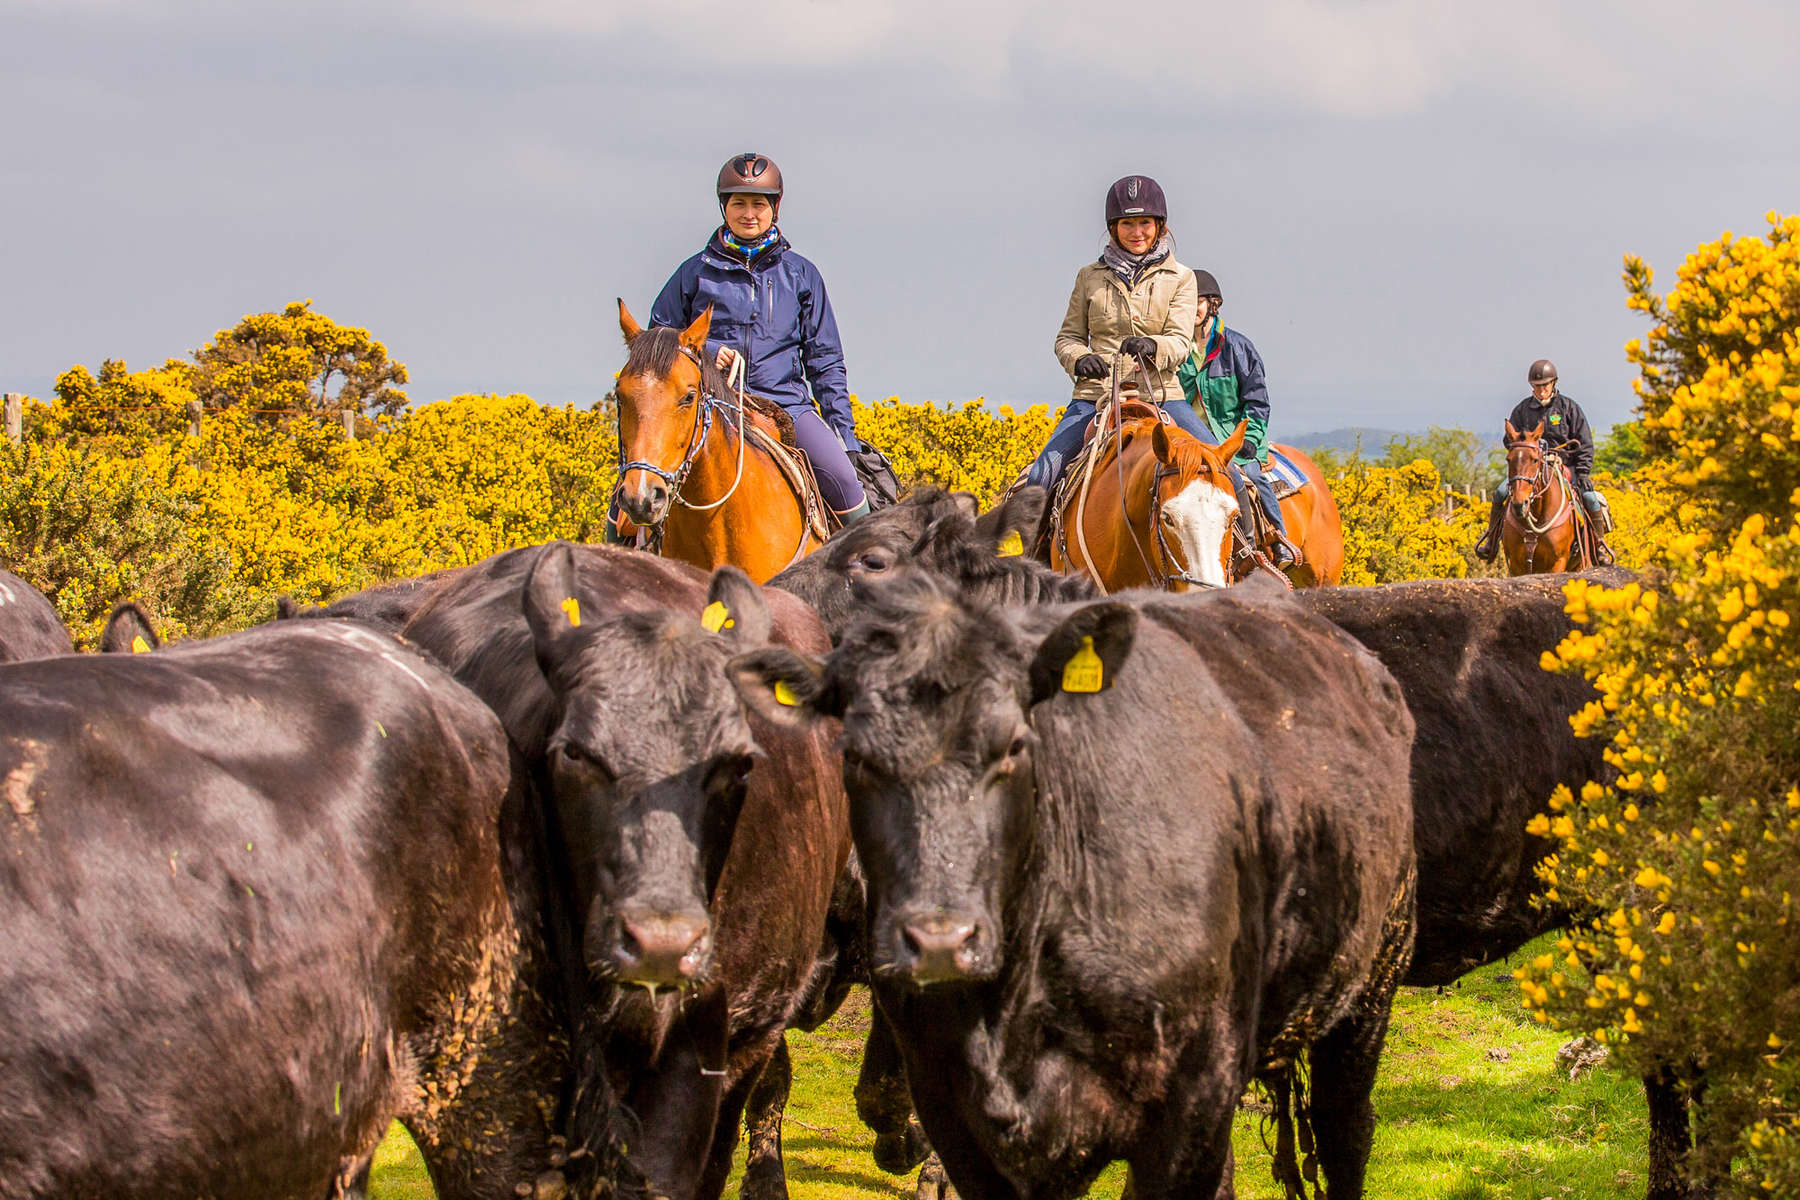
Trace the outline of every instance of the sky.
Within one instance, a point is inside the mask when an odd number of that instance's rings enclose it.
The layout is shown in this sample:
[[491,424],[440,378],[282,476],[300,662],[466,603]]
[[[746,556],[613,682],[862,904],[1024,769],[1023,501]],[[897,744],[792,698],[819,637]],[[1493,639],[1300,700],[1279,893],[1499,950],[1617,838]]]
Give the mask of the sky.
[[1642,254],[1666,291],[1687,252],[1724,231],[1766,232],[1765,212],[1800,207],[1800,85],[1792,68],[1800,8],[1785,0],[1450,4],[1435,0],[1275,0],[1124,5],[1013,0],[641,0],[312,0],[0,0],[0,389],[46,396],[61,370],[116,357],[142,368],[187,354],[244,315],[307,298],[336,321],[366,328],[409,368],[415,402],[469,392],[524,392],[548,403],[591,404],[623,361],[615,298],[644,318],[660,285],[718,223],[712,184],[721,161],[746,149],[773,156],[787,179],[782,231],[825,275],[844,340],[852,390],[866,398],[1060,405],[1070,389],[1050,350],[1077,269],[1100,251],[1106,187],[1126,173],[1154,175],[1167,191],[1180,260],[1220,278],[1227,321],[1255,341],[1268,365],[1275,437],[1344,426],[1498,428],[1535,357],[1550,356],[1597,428],[1630,417],[1633,402],[1623,344],[1646,324],[1623,306],[1621,255]]

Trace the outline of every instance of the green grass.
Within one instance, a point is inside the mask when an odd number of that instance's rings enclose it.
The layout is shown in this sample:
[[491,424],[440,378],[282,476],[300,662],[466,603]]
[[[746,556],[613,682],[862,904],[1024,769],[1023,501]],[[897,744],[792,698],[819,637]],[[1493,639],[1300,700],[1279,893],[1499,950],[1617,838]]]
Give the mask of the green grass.
[[[1404,990],[1398,1002],[1376,1095],[1380,1120],[1370,1169],[1369,1194],[1403,1200],[1594,1200],[1642,1197],[1644,1185],[1645,1114],[1640,1084],[1605,1068],[1572,1083],[1555,1070],[1554,1053],[1564,1038],[1537,1025],[1521,1010],[1506,966],[1483,967],[1447,990]],[[790,1034],[796,1077],[783,1140],[793,1200],[912,1196],[911,1180],[883,1175],[870,1156],[872,1137],[855,1116],[852,1095],[867,1017],[867,994],[857,991],[834,1020],[813,1035]],[[431,1189],[411,1142],[397,1125],[376,1155],[372,1200],[432,1200]],[[1256,1114],[1243,1109],[1237,1121],[1238,1193],[1242,1200],[1278,1200]],[[1093,1190],[1100,1197],[1118,1196],[1123,1169],[1114,1166]]]

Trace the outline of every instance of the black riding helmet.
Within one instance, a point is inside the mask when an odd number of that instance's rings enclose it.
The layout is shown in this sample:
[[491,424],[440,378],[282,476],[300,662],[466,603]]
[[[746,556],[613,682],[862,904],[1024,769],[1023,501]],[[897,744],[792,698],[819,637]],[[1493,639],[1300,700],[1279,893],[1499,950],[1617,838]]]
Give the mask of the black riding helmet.
[[1547,359],[1539,359],[1532,364],[1528,371],[1528,382],[1534,387],[1539,384],[1556,382],[1558,378],[1557,370],[1553,362]]
[[729,196],[735,194],[751,194],[767,196],[777,212],[784,192],[784,185],[781,171],[770,158],[753,152],[744,152],[729,159],[720,169],[716,185],[717,198],[722,212]]
[[1107,226],[1111,226],[1117,221],[1126,217],[1151,217],[1162,223],[1167,222],[1167,203],[1160,185],[1153,179],[1145,176],[1133,175],[1118,179],[1108,190],[1105,208]]
[[1219,284],[1211,272],[1203,269],[1197,269],[1192,272],[1196,284],[1197,294],[1202,297],[1211,296],[1220,301],[1222,306],[1222,294]]

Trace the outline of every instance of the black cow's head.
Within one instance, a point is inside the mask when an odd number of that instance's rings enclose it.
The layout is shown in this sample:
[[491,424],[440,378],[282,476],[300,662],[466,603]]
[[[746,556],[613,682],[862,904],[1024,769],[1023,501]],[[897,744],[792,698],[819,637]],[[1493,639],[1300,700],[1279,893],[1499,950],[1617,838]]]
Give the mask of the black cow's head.
[[1044,490],[1028,486],[986,514],[978,514],[975,496],[932,488],[917,489],[897,503],[843,528],[822,547],[771,579],[770,583],[808,602],[832,632],[840,634],[855,614],[854,588],[876,582],[903,565],[916,564],[965,585],[994,574],[1002,560],[1023,558],[1036,538],[1044,506]]
[[1000,969],[1007,899],[1015,890],[1025,858],[1041,850],[1033,709],[1069,688],[1071,703],[1109,685],[1133,644],[1137,613],[1125,604],[1103,603],[1076,610],[1041,639],[1022,632],[1001,609],[962,597],[943,581],[923,571],[901,571],[881,587],[858,590],[863,612],[823,664],[778,647],[743,655],[732,662],[733,677],[749,705],[773,721],[803,722],[819,715],[842,717],[845,770],[855,844],[869,879],[871,951],[875,973],[925,986],[990,979]]
[[601,602],[581,595],[569,546],[561,543],[545,551],[526,582],[523,602],[537,657],[556,703],[545,760],[559,820],[586,904],[583,956],[596,975],[650,988],[693,986],[707,979],[712,959],[710,907],[741,809],[756,746],[744,710],[723,669],[730,655],[766,645],[771,619],[759,589],[739,570],[727,567],[714,574],[706,613],[629,612],[604,618]]

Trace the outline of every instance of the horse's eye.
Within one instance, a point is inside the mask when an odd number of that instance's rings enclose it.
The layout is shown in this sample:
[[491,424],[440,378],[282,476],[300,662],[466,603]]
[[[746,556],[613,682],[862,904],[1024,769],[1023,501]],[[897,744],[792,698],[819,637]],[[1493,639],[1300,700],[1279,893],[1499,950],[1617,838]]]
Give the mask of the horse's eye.
[[697,390],[690,388],[683,397],[681,403],[682,407],[690,407],[697,402]]

